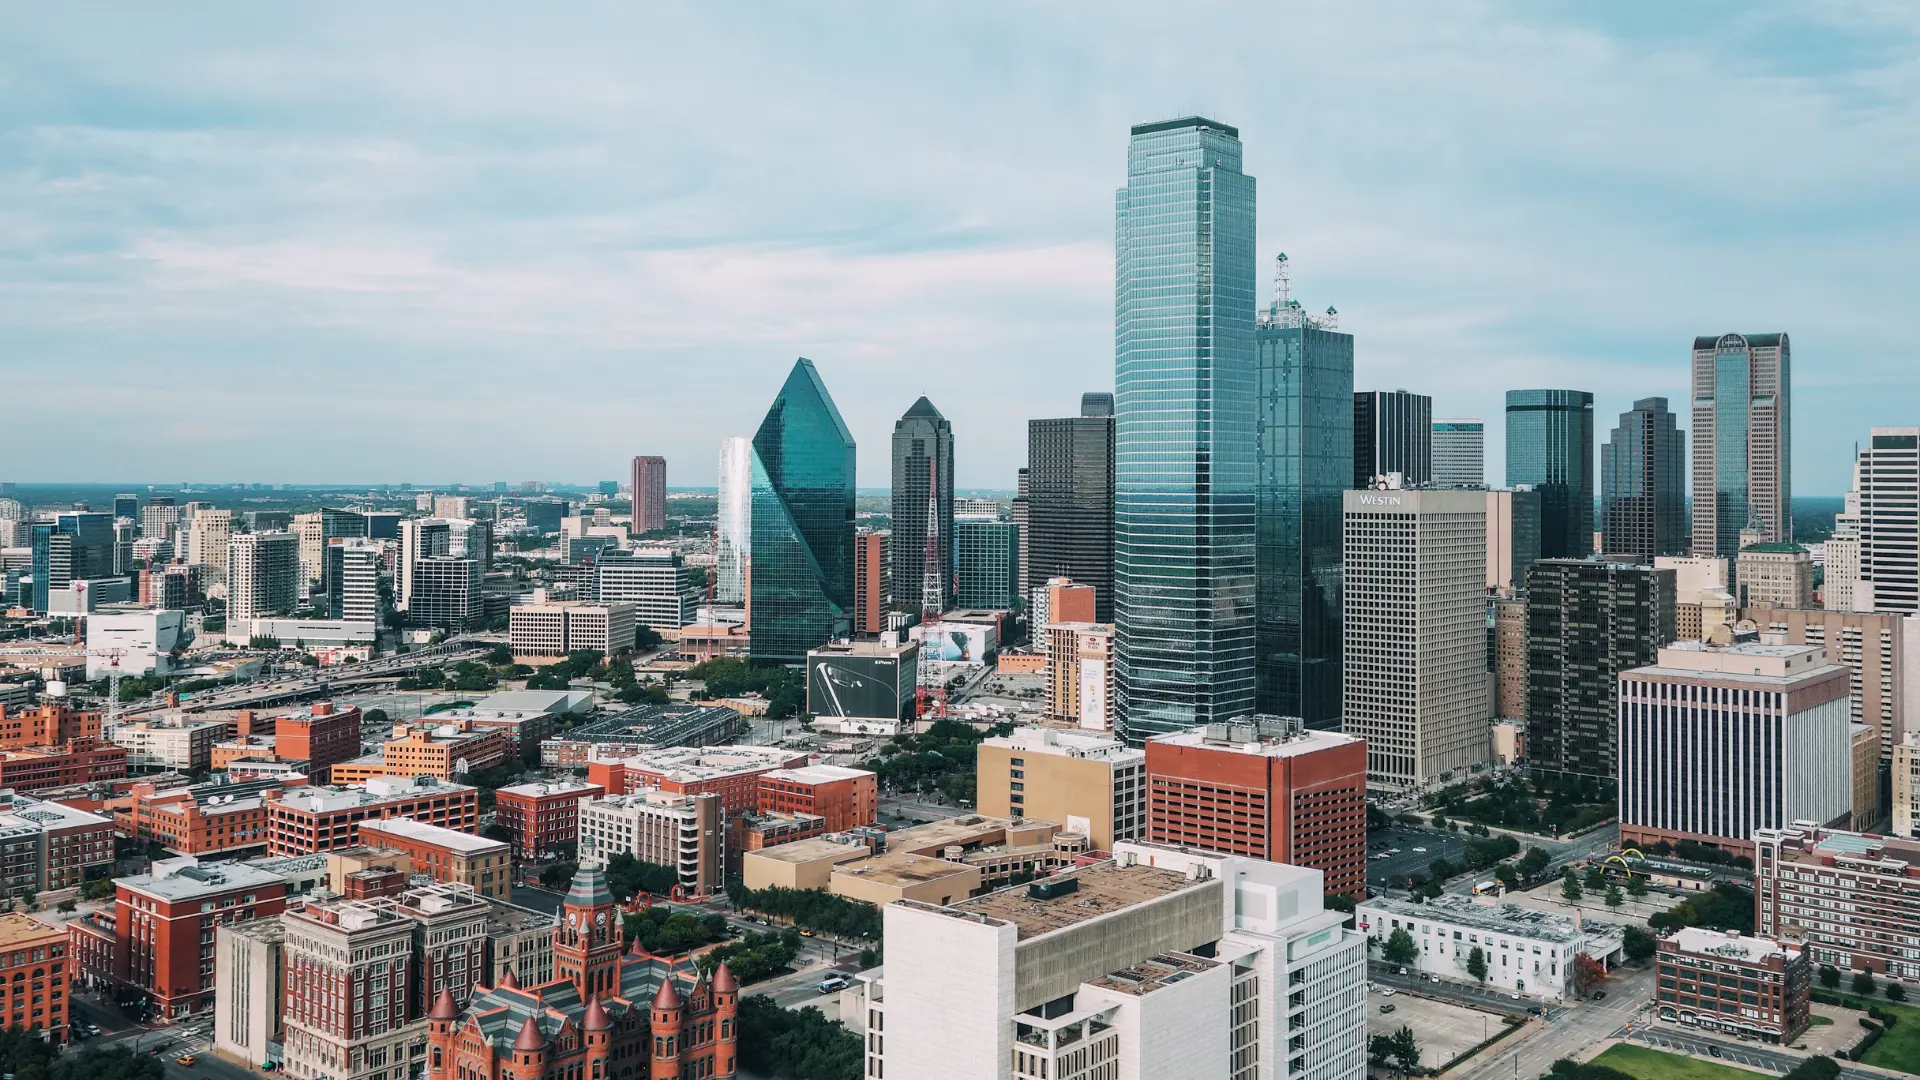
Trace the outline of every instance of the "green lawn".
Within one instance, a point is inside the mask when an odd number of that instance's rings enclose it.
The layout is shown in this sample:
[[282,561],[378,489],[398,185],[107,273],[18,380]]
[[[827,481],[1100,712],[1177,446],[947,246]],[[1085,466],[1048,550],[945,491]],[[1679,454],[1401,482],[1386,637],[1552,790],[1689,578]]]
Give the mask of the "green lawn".
[[1823,1015],[1815,1014],[1810,1017],[1811,1026],[1831,1026],[1833,1022],[1832,1018]]
[[1752,1080],[1756,1077],[1769,1075],[1622,1042],[1610,1048],[1595,1058],[1592,1064],[1613,1068],[1641,1080]]
[[1840,1002],[1851,1008],[1862,1008],[1870,1004],[1896,1017],[1897,1023],[1862,1057],[1864,1063],[1920,1076],[1920,1008],[1894,1003],[1881,999],[1869,1001],[1848,995],[1840,996]]

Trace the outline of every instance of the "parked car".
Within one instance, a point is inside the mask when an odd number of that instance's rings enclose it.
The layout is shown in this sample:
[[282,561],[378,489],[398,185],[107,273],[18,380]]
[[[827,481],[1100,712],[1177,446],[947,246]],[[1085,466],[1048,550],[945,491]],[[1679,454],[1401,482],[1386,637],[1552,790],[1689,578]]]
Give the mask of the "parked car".
[[1396,988],[1390,987],[1386,987],[1381,990],[1382,996],[1393,996],[1398,992]]
[[183,1066],[192,1066],[197,1060],[194,1054],[189,1053],[180,1056],[176,1060],[177,1064]]
[[1709,1045],[1709,1051],[1712,1057],[1717,1058],[1722,1058],[1722,1051],[1716,1046]]
[[1381,1014],[1388,1014],[1394,1012],[1396,1009],[1396,1005],[1392,1003],[1386,1003],[1381,1005],[1379,1010]]

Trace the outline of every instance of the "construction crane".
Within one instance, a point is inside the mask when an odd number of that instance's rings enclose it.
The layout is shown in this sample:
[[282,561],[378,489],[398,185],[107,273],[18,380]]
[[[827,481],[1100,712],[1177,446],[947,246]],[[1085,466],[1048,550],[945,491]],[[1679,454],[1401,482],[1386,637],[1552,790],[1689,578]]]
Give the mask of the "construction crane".
[[121,661],[125,654],[125,650],[117,648],[107,648],[95,650],[88,650],[86,656],[103,658],[109,662],[108,673],[110,687],[108,711],[103,726],[102,737],[110,739],[112,734],[117,728],[121,705],[119,692],[122,676]]
[[929,459],[929,487],[925,529],[921,611],[921,644],[916,691],[917,714],[922,720],[946,718],[946,688],[931,662],[930,650],[934,648],[941,629],[940,620],[945,608],[945,570],[942,563],[941,530],[941,509],[937,453]]

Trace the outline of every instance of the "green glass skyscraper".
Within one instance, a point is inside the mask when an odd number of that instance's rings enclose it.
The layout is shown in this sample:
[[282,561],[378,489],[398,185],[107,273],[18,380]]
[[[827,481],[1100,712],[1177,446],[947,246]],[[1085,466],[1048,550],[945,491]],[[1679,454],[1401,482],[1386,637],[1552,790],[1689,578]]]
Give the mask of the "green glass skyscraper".
[[1506,397],[1506,486],[1530,485],[1541,495],[1540,558],[1584,558],[1592,553],[1595,538],[1593,394],[1581,390],[1508,390]]
[[1255,181],[1243,172],[1238,130],[1198,116],[1133,127],[1128,152],[1128,178],[1116,197],[1116,426],[1115,549],[1116,693],[1122,731],[1130,741],[1254,712],[1256,448],[1255,269]]
[[799,359],[752,440],[749,596],[751,618],[750,659],[755,664],[801,664],[809,650],[850,634],[854,584],[855,442],[810,359]]

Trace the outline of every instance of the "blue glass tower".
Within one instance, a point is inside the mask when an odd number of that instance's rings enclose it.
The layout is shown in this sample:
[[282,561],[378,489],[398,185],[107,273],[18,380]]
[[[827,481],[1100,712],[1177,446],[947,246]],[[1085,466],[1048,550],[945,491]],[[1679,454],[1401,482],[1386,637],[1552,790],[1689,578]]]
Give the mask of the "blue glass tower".
[[1115,552],[1116,692],[1122,731],[1129,740],[1247,715],[1254,710],[1257,363],[1255,357],[1255,181],[1244,173],[1237,130],[1201,117],[1134,126],[1128,150],[1128,178],[1116,196],[1116,419]]
[[799,359],[752,440],[749,596],[751,624],[750,659],[755,664],[804,664],[807,651],[850,634],[854,584],[855,442],[810,360]]
[[113,577],[115,540],[112,514],[89,512],[59,513],[51,523],[35,523],[30,530],[34,610],[44,612],[48,609],[50,589],[67,587],[76,581]]
[[1257,332],[1259,369],[1257,583],[1257,702],[1260,713],[1301,717],[1310,728],[1339,729],[1341,718],[1342,653],[1343,495],[1355,469],[1353,336],[1325,327],[1302,311],[1297,302],[1280,296],[1261,320]]
[[1595,543],[1593,394],[1577,390],[1508,390],[1506,397],[1506,483],[1510,488],[1529,484],[1541,495],[1540,558],[1584,558],[1591,554]]

